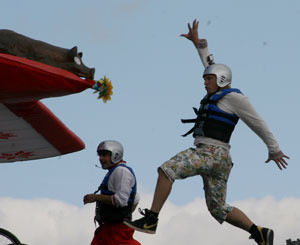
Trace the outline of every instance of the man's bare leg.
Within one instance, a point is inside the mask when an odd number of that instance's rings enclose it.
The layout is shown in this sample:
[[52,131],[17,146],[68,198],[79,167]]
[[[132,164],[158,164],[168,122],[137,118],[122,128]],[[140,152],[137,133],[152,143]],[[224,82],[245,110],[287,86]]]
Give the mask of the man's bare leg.
[[232,211],[227,214],[226,221],[227,222],[233,225],[246,231],[249,231],[253,223],[240,209],[234,207]]
[[150,209],[152,212],[159,213],[168,197],[171,191],[173,183],[169,180],[165,173],[159,168],[158,173],[159,176],[158,177],[156,187],[152,204],[151,209]]

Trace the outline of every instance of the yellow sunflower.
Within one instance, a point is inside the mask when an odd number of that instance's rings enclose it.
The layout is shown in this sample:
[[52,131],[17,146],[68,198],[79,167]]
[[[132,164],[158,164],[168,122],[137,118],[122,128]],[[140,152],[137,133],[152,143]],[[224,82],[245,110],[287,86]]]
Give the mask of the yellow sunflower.
[[105,103],[109,100],[111,100],[111,96],[113,93],[112,91],[113,87],[111,82],[105,75],[104,78],[97,81],[95,81],[95,86],[94,84],[93,88],[98,91],[93,92],[95,93],[99,92],[98,99],[100,99],[102,98],[104,103]]

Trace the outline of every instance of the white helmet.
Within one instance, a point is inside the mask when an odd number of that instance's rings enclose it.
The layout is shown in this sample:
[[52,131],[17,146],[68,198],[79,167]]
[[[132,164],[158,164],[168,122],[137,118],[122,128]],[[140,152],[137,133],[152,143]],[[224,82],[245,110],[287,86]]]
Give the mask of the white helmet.
[[229,84],[231,83],[232,77],[232,73],[229,67],[223,64],[213,64],[206,67],[206,69],[204,71],[203,76],[211,74],[216,75],[217,81],[217,85],[220,87],[224,87]]
[[123,147],[119,142],[112,140],[105,140],[107,141],[102,141],[97,148],[97,152],[104,150],[109,151],[110,151],[112,155],[111,156],[111,161],[113,164],[118,162],[122,160],[123,158]]

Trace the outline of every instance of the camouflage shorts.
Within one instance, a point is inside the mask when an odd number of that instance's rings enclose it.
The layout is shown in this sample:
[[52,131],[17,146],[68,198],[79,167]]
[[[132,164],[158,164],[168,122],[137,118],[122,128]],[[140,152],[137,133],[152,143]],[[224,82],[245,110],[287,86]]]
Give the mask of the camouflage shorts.
[[177,179],[185,179],[185,178],[197,175],[201,175],[203,179],[206,202],[208,208],[212,215],[221,223],[225,220],[228,212],[232,211],[232,207],[225,203],[226,199],[227,181],[233,164],[228,150],[220,146],[216,146],[201,144],[195,148],[190,148],[179,153],[163,164],[160,167],[169,179],[173,182]]

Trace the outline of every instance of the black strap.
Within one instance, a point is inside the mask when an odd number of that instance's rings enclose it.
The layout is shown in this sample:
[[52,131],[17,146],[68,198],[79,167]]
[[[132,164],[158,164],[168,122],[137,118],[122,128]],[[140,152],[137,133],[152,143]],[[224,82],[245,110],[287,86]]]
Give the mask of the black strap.
[[181,136],[184,137],[185,137],[190,134],[194,132],[194,126],[193,128],[188,131],[188,132]]
[[[196,123],[197,122],[197,118],[193,119],[181,119],[181,122],[184,123]],[[197,108],[193,107],[194,112],[198,117],[198,109]]]
[[98,188],[93,194],[96,194],[103,188],[102,183]]
[[193,109],[196,115],[198,115],[198,109],[194,107],[193,108]]
[[196,123],[197,122],[197,118],[193,119],[181,119],[181,122],[184,123]]
[[[198,118],[199,117],[192,119],[181,119],[181,122],[184,123],[196,123]],[[185,137],[190,134],[193,133],[195,126],[192,128],[191,128],[188,132],[181,136],[184,137]],[[194,107],[193,108],[194,112],[198,117],[199,112],[198,114],[198,109]]]

